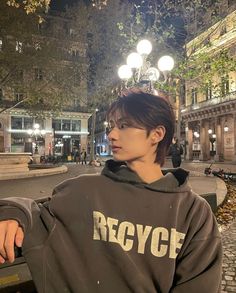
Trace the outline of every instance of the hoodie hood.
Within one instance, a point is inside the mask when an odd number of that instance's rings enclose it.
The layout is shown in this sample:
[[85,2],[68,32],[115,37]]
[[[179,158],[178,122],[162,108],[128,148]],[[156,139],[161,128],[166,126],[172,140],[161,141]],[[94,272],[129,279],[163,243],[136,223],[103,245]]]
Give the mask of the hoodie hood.
[[106,176],[116,181],[133,184],[141,188],[146,188],[154,191],[169,192],[181,192],[188,191],[191,189],[188,184],[189,172],[181,168],[171,169],[163,169],[162,172],[164,176],[158,180],[149,184],[142,181],[142,180],[135,172],[128,168],[125,162],[117,162],[113,160],[107,160],[104,168],[102,171],[102,175]]

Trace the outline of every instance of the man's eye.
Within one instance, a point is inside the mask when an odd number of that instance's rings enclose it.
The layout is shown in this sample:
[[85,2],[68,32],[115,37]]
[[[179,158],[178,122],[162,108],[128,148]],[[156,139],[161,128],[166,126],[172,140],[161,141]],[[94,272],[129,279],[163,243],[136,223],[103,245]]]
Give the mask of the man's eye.
[[122,123],[121,125],[120,123],[120,129],[128,128],[130,126],[126,123]]
[[107,127],[106,128],[106,133],[107,135],[111,132],[114,127],[115,126],[111,127],[113,126],[109,126]]

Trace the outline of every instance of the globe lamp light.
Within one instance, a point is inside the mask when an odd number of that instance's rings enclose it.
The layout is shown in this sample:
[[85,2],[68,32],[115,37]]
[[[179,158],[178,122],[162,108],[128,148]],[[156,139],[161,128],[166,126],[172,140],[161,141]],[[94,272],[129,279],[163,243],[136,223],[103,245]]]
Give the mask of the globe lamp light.
[[145,39],[143,40],[141,40],[137,45],[137,52],[141,55],[146,55],[150,54],[152,50],[152,46],[151,42]]
[[142,59],[141,55],[137,54],[139,53],[134,52],[134,53],[129,54],[127,58],[127,65],[131,68],[138,68],[142,67],[143,63],[143,59]]
[[171,71],[173,69],[174,65],[174,60],[171,56],[165,55],[166,56],[162,56],[158,61],[158,66],[159,70],[164,71]]
[[123,66],[119,67],[118,72],[118,76],[122,79],[128,79],[132,77],[132,72],[131,68],[127,65],[121,65]]

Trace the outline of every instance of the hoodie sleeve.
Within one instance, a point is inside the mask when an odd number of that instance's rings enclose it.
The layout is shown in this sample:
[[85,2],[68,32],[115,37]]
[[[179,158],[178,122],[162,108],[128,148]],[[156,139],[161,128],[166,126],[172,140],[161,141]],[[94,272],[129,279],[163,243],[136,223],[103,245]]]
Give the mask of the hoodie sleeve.
[[217,224],[209,206],[206,202],[204,202],[197,210],[193,219],[183,247],[176,261],[176,272],[174,281],[174,285],[172,288],[171,293],[184,293],[188,292],[195,293],[201,292],[202,293],[220,293],[221,291],[222,256],[222,247],[220,234],[218,230]]
[[14,220],[18,221],[21,227],[23,228],[24,232],[30,231],[33,225],[33,218],[39,216],[40,212],[40,209],[38,205],[34,200],[26,198],[12,197],[0,200],[0,221],[13,219]]

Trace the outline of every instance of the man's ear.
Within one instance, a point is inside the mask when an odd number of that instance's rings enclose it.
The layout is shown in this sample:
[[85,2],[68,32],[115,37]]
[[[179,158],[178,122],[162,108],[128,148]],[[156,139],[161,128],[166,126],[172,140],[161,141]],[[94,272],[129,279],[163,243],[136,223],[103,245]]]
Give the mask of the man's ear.
[[156,128],[152,130],[151,134],[151,138],[153,143],[156,144],[163,140],[164,136],[165,136],[166,130],[164,126],[160,126],[156,127]]

